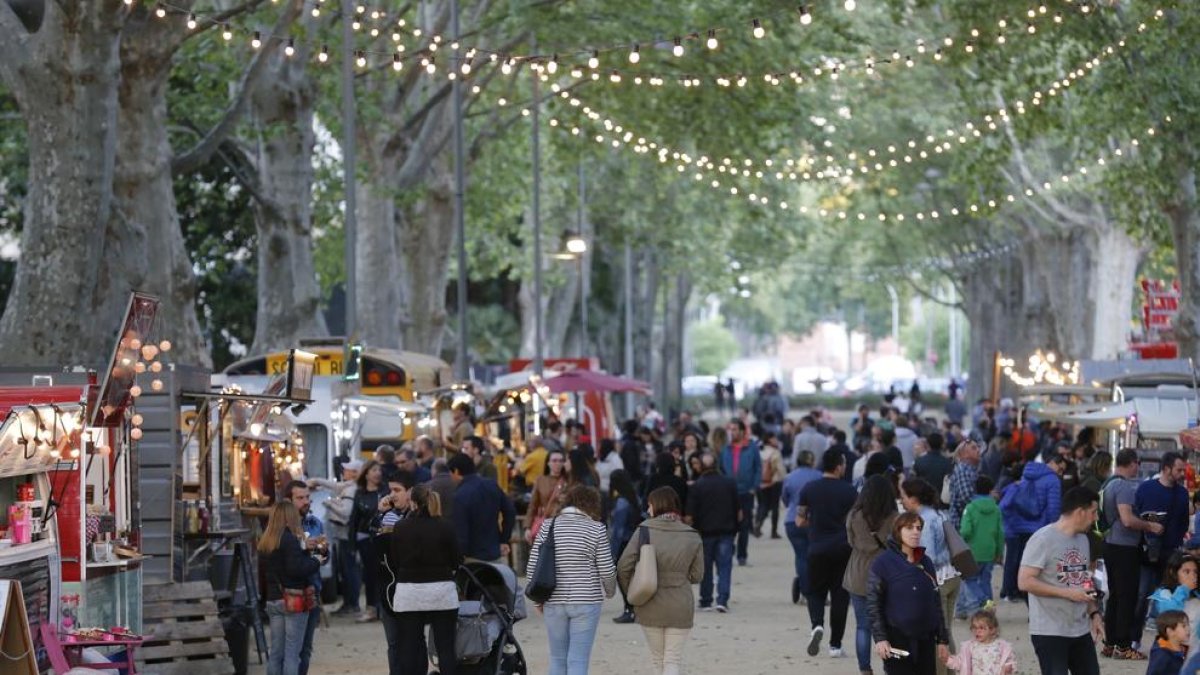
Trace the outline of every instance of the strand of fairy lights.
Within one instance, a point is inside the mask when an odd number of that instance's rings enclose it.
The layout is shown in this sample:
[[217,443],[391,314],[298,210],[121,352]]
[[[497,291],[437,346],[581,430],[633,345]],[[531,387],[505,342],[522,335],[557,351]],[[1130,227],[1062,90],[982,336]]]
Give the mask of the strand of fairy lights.
[[[811,214],[833,221],[871,221],[903,223],[907,220],[924,221],[937,221],[947,217],[969,216],[973,217],[989,213],[1006,203],[1014,203],[1018,197],[1015,193],[1008,194],[943,210],[937,209],[912,213],[870,212],[802,206],[797,209],[801,214]],[[1079,165],[1073,170],[1063,173],[1055,180],[1045,180],[1041,186],[1041,192],[1051,192],[1069,186],[1073,176],[1087,177],[1089,172],[1136,150],[1144,139],[1140,137],[1132,137],[1127,144],[1128,149],[1120,147],[1099,155],[1096,161]],[[657,145],[651,141],[643,145],[629,146],[634,137],[634,133],[606,118],[601,123],[605,128],[592,136],[597,143],[609,145],[617,149],[632,148],[636,154],[648,154],[642,148],[652,149]],[[713,190],[726,191],[732,196],[742,196],[756,206],[769,207],[773,202],[768,196],[748,191],[735,184],[727,184],[719,178],[707,175],[701,171],[695,171],[691,177],[698,182],[707,180]],[[585,132],[577,125],[568,129],[571,135],[582,136]],[[551,117],[549,123],[552,127],[567,129],[556,117]],[[1025,196],[1033,197],[1040,191],[1028,186],[1024,191]],[[1155,136],[1156,126],[1147,127],[1144,137]],[[790,207],[787,201],[779,201],[775,204],[783,211]],[[689,170],[684,165],[676,165],[676,171],[681,174]],[[1167,117],[1161,123],[1165,126],[1172,121]],[[667,163],[660,155],[659,164]]]
[[[516,72],[520,64],[527,63],[532,71],[545,82],[559,71],[559,53],[524,55],[492,51],[478,47],[466,47],[459,42],[447,42],[443,35],[433,34],[424,45],[410,52],[403,44],[396,44],[396,51],[358,49],[354,51],[355,63],[361,68],[370,67],[372,58],[390,59],[393,69],[400,72],[406,62],[417,60],[429,75],[438,73],[435,54],[441,46],[449,46],[454,53],[444,58],[460,65],[444,69],[449,80],[467,76],[480,65],[500,63],[504,74]],[[293,35],[274,35],[268,31],[247,29],[236,25],[232,20],[222,20],[171,4],[168,0],[157,0],[154,5],[154,15],[164,19],[172,15],[186,16],[188,28],[195,31],[203,27],[220,27],[224,42],[233,42],[235,30],[248,36],[252,50],[273,43],[283,45],[285,54],[290,57],[296,52],[298,41]],[[569,55],[588,56],[587,66],[593,71],[600,67],[599,55],[628,48],[628,60],[634,64],[640,61],[641,45],[654,46],[665,42],[657,39],[596,49],[580,47],[562,52]],[[1052,16],[1056,23],[1062,23],[1062,12],[1050,13],[1045,1],[1027,8],[1023,14],[1032,21],[1027,23],[1026,32],[1037,32],[1032,20],[1045,16]],[[352,26],[356,32],[362,29],[368,16],[374,21],[387,16],[382,12],[357,4]],[[400,43],[406,22],[401,18],[391,27],[372,26],[368,31],[375,38],[384,30],[391,30],[393,42]],[[1073,0],[1060,0],[1086,17],[1099,8],[1098,3]],[[716,35],[734,30],[729,28],[709,28],[704,42],[710,51],[717,49],[719,42]],[[693,31],[674,39],[672,53],[678,57],[683,55],[682,40],[700,40],[700,32]],[[330,57],[328,45],[310,45],[318,63],[327,63]],[[962,41],[961,47],[969,53],[975,50],[975,39],[985,36],[981,29],[975,28],[970,31],[972,39]],[[830,67],[813,69],[817,76],[824,74],[836,80],[843,68],[840,63]],[[914,46],[919,54],[930,53],[936,61],[941,59],[941,48],[930,49],[919,39]],[[812,24],[813,8],[803,5],[799,8],[801,25]],[[751,32],[757,40],[766,33],[761,20],[753,19]],[[311,3],[312,15],[319,16],[323,0]],[[729,82],[728,86],[745,82],[740,76],[719,79]],[[869,73],[874,70],[875,61],[865,61],[860,65]],[[783,74],[768,74],[765,81],[778,83]],[[893,59],[880,60],[879,64],[900,60],[900,51],[893,51]],[[413,28],[411,32],[415,38],[424,35],[420,28]],[[681,80],[687,87],[698,83],[692,78]],[[947,36],[942,42],[948,47],[957,43]],[[616,70],[609,75],[609,82],[621,76]],[[1002,30],[1010,20],[1002,18],[998,23]],[[1002,32],[995,41],[1003,45],[1005,39]],[[591,72],[590,79],[599,80],[599,73]],[[133,6],[138,0],[125,0],[126,5]],[[800,73],[789,73],[788,77],[801,78]],[[905,57],[906,64],[913,65],[912,57]],[[571,72],[583,75],[581,66]],[[650,76],[655,82],[666,81],[656,76]],[[649,82],[638,75],[635,80]]]
[[[1001,107],[993,113],[985,114],[979,122],[969,121],[957,128],[949,128],[942,134],[930,134],[865,150],[849,151],[845,156],[847,161],[858,162],[856,166],[840,166],[833,155],[824,155],[825,165],[819,169],[811,156],[796,158],[768,158],[763,160],[722,158],[719,162],[705,155],[696,158],[661,143],[650,144],[639,136],[639,150],[645,153],[654,149],[661,158],[667,156],[686,167],[718,172],[739,177],[803,183],[827,180],[840,180],[855,175],[883,172],[935,156],[948,153],[986,135],[999,131],[1011,118],[1010,109]],[[1088,75],[1097,71],[1102,63],[1129,44],[1123,39],[1106,47],[1067,74],[1029,95],[1026,100],[1018,99],[1010,104],[1016,115],[1021,115],[1057,96]],[[583,112],[595,121],[602,116],[585,106]],[[571,105],[577,107],[583,104],[577,97],[570,97]],[[1147,23],[1138,25],[1137,34],[1148,29]],[[1155,15],[1156,22],[1164,16],[1160,10]]]

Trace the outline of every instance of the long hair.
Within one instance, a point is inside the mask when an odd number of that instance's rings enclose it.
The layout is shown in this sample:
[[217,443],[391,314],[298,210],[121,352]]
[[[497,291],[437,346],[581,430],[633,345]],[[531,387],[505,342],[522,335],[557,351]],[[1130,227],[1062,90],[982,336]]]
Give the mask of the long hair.
[[627,472],[623,469],[614,470],[610,477],[610,489],[616,496],[625,498],[633,509],[639,510],[639,503],[635,488]]
[[709,446],[715,452],[720,453],[725,446],[729,444],[729,437],[728,433],[724,427],[718,425],[713,428],[709,436]]
[[368,489],[367,477],[372,468],[380,465],[376,460],[368,460],[363,466],[357,481],[358,488],[364,491]]
[[568,477],[568,482],[572,484],[597,485],[597,481],[591,469],[588,453],[578,447],[569,451],[568,455],[571,467]]
[[273,553],[279,548],[284,530],[290,530],[298,539],[303,536],[300,513],[291,501],[283,500],[276,503],[271,510],[265,530],[259,539],[257,545],[258,552],[265,555]]
[[410,500],[414,508],[413,515],[420,517],[440,517],[442,514],[440,495],[430,487],[428,483],[422,483],[413,488],[410,494]]
[[884,523],[888,517],[897,513],[896,502],[896,493],[890,480],[882,475],[876,475],[868,478],[852,509],[861,513],[871,531],[878,531]]

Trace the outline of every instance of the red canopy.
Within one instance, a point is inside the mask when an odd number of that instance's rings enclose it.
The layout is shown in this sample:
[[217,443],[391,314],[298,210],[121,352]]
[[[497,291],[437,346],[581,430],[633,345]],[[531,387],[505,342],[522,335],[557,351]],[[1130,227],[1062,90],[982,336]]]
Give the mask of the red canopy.
[[648,394],[652,392],[649,384],[638,380],[587,370],[569,370],[560,375],[544,380],[551,393],[602,392],[632,392]]

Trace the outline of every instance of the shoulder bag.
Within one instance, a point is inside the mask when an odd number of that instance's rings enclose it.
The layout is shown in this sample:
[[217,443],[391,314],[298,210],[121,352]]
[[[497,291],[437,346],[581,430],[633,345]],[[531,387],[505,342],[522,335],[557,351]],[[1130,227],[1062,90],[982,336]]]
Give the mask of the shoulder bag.
[[648,528],[642,525],[639,529],[639,555],[633,575],[628,587],[626,595],[629,603],[634,606],[639,606],[645,604],[656,594],[658,585],[657,563],[655,547],[650,542]]
[[525,595],[536,604],[543,604],[548,601],[555,591],[556,585],[555,546],[553,531],[555,519],[551,519],[547,535],[538,548],[538,560],[529,584],[525,590]]
[[966,543],[958,532],[949,518],[943,518],[943,528],[946,544],[949,551],[952,565],[963,577],[968,578],[978,575],[979,571],[979,566],[970,547]]

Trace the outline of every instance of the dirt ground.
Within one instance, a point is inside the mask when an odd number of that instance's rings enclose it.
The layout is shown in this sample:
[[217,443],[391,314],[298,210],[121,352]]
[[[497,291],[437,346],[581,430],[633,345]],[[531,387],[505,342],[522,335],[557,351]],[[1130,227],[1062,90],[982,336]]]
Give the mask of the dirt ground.
[[[847,657],[833,660],[826,655],[828,642],[824,642],[819,657],[808,657],[805,651],[810,627],[805,606],[791,604],[792,553],[786,539],[772,540],[765,537],[750,542],[750,567],[734,568],[731,610],[728,614],[698,613],[686,656],[685,671],[693,675],[716,675],[801,672],[822,675],[857,673],[853,650],[853,611],[850,615],[845,642]],[[383,631],[379,623],[359,625],[345,619],[334,619],[317,633],[311,670],[314,675],[384,675],[387,671]],[[614,625],[611,619],[621,611],[619,597],[606,603],[592,657],[593,673],[651,673],[646,643],[638,625]],[[1002,602],[999,607],[1002,635],[1014,645],[1020,673],[1038,673],[1027,630],[1027,611],[1024,605]],[[517,635],[529,662],[531,674],[546,673],[548,652],[545,631],[540,617],[535,613],[517,625]],[[1101,668],[1104,675],[1142,675],[1146,664],[1102,660]],[[953,625],[956,639],[969,639],[966,623],[960,620]],[[883,670],[877,657],[872,661],[877,674]],[[262,666],[252,666],[250,673],[266,672]]]

